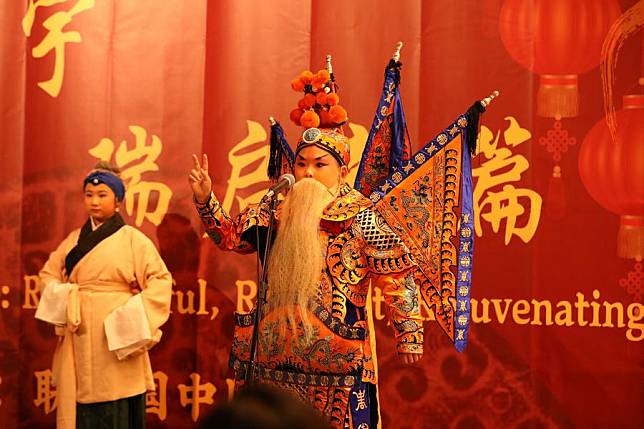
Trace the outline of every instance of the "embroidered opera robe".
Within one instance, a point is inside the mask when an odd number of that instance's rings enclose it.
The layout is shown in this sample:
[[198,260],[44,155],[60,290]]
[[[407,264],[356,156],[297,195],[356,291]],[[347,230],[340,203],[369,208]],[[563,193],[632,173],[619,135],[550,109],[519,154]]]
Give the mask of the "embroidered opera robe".
[[[377,384],[377,371],[373,322],[371,312],[371,288],[378,287],[382,290],[392,328],[397,340],[398,353],[422,353],[423,331],[417,288],[414,282],[415,262],[407,247],[373,208],[371,201],[344,184],[337,199],[325,209],[321,220],[319,238],[321,247],[324,251],[325,266],[318,285],[317,302],[310,304],[307,310],[314,326],[314,337],[304,342],[302,332],[291,332],[282,339],[278,323],[270,311],[266,310],[260,324],[260,338],[258,344],[259,379],[293,391],[329,417],[334,428],[359,427],[353,422],[349,405],[352,390],[365,383]],[[269,216],[266,205],[251,205],[234,218],[229,217],[212,193],[207,202],[195,205],[208,234],[221,249],[245,253],[255,252],[255,227],[268,226]],[[234,369],[237,380],[244,379],[249,357],[249,345],[255,315],[254,311],[248,314],[236,314],[236,325],[231,354],[231,365]],[[279,234],[279,207],[277,217],[277,234]]]

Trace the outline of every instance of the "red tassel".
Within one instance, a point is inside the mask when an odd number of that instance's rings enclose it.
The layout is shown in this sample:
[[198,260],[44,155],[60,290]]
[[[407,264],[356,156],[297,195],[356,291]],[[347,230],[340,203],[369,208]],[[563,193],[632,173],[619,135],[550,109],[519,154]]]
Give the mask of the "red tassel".
[[565,187],[562,176],[561,166],[555,165],[553,169],[553,173],[549,181],[545,204],[546,214],[550,219],[559,220],[565,217],[567,209]]
[[618,257],[633,259],[640,262],[644,256],[644,216],[621,215],[620,218],[620,227],[618,231],[618,236],[617,240],[618,248]]
[[540,75],[540,83],[537,95],[537,115],[543,117],[549,117],[557,119],[577,116],[579,109],[579,100],[578,79],[577,75]]

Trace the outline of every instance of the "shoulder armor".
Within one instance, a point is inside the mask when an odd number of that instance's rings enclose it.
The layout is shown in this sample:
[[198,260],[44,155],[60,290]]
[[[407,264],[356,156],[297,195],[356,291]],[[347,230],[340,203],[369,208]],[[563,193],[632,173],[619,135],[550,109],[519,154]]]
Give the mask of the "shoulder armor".
[[354,227],[359,228],[364,239],[368,246],[373,247],[378,250],[387,250],[400,245],[404,246],[402,241],[387,224],[382,216],[370,209],[359,212],[355,217]]
[[367,264],[372,271],[383,274],[402,271],[416,265],[407,247],[400,238],[389,226],[381,215],[370,209],[362,211],[355,216],[355,220],[352,226],[356,235],[363,237],[366,245],[364,251],[367,257]]

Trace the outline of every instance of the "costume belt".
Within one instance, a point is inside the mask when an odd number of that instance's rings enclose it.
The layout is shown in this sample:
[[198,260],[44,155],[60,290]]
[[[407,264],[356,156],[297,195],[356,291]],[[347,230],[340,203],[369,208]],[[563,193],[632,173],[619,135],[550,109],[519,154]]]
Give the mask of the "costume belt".
[[[359,375],[349,374],[315,374],[289,370],[279,370],[266,367],[258,363],[255,367],[255,372],[258,379],[307,386],[340,387],[351,387],[360,383],[361,380]],[[244,379],[250,363],[239,360],[231,356],[231,366],[234,370],[236,379],[240,380]]]
[[[363,341],[366,337],[366,331],[363,327],[357,326],[350,326],[338,318],[332,315],[330,310],[326,309],[323,305],[315,303],[315,305],[308,307],[318,319],[329,329],[336,334],[346,339],[353,339]],[[236,326],[247,327],[252,326],[255,320],[255,311],[254,309],[249,313],[234,313]]]
[[101,293],[112,292],[132,294],[132,289],[130,285],[120,282],[98,281],[79,283],[71,283],[71,289],[69,293],[67,308],[67,326],[56,326],[56,334],[60,336],[55,352],[52,367],[52,379],[57,391],[57,429],[74,429],[76,425],[76,380],[73,335],[81,324],[80,292],[96,292]]
[[118,282],[102,281],[98,280],[96,281],[86,282],[77,284],[73,284],[72,291],[74,290],[74,286],[77,286],[76,290],[83,292],[125,292],[132,293],[132,287],[128,284],[122,282]]

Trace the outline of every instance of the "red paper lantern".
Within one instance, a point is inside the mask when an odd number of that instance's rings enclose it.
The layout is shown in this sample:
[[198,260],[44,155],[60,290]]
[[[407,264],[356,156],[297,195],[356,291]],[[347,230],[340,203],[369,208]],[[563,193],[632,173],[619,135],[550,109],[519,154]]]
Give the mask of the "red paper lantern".
[[601,120],[589,131],[584,140],[579,155],[579,169],[582,182],[592,197],[603,207],[620,216],[620,229],[618,235],[618,256],[641,260],[644,254],[644,95],[629,95],[624,97],[623,109],[616,112],[617,130],[616,142],[612,141],[605,119]]
[[537,112],[539,116],[556,118],[573,117],[578,114],[579,99],[577,82],[579,74],[584,73],[599,65],[602,44],[610,27],[620,15],[620,6],[618,0],[506,0],[501,9],[499,19],[499,30],[501,38],[509,54],[522,66],[540,75],[540,82],[537,98]]

